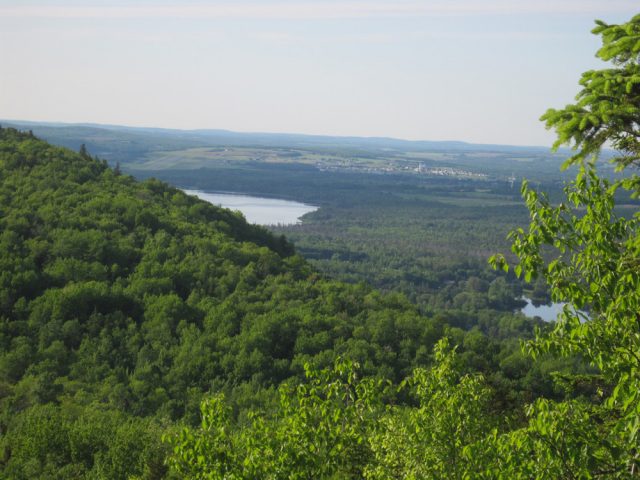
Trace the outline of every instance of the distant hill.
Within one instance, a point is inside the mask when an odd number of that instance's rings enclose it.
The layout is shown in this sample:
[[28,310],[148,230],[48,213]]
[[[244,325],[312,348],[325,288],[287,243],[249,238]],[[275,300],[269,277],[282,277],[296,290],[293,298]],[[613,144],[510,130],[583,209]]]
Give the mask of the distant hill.
[[140,152],[155,149],[170,149],[215,145],[290,148],[331,148],[335,147],[377,151],[384,150],[413,151],[452,151],[519,152],[548,153],[551,149],[541,146],[517,146],[490,144],[477,144],[460,141],[414,141],[383,137],[330,136],[281,133],[245,133],[211,129],[187,130],[118,126],[86,123],[72,124],[49,122],[35,122],[11,120],[0,120],[0,125],[31,129],[35,134],[51,142],[62,144],[76,150],[82,143],[96,147],[95,153],[104,155],[108,149],[99,149],[108,142],[118,141],[130,148],[137,148]]

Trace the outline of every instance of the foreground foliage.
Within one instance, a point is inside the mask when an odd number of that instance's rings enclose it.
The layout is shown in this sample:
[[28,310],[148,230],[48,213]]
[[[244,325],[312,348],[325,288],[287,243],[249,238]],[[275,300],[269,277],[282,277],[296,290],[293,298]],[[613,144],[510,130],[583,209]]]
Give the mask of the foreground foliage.
[[[559,132],[556,147],[569,142],[576,152],[566,163],[579,165],[579,174],[565,189],[566,203],[551,205],[547,198],[524,184],[523,195],[532,216],[529,231],[520,230],[513,233],[513,250],[520,260],[515,272],[526,277],[542,275],[550,286],[553,300],[569,302],[553,331],[527,345],[533,356],[551,352],[562,356],[579,354],[597,368],[602,374],[590,380],[598,387],[599,404],[578,410],[566,405],[545,405],[544,411],[548,431],[555,429],[583,441],[575,446],[573,453],[577,466],[582,459],[584,475],[613,478],[639,474],[640,414],[640,239],[638,233],[638,213],[627,219],[615,205],[615,192],[624,191],[635,198],[640,192],[640,178],[633,170],[614,183],[601,179],[597,172],[597,156],[608,141],[618,150],[618,156],[613,160],[620,171],[639,162],[640,153],[640,14],[624,25],[610,25],[599,21],[593,32],[602,36],[603,45],[597,54],[602,60],[613,62],[614,68],[586,72],[581,79],[582,89],[577,97],[577,103],[560,110],[551,109],[543,117],[549,127]],[[564,414],[584,423],[576,434],[561,428]],[[577,450],[583,443],[585,451]],[[499,257],[496,262],[506,265]]]
[[442,340],[436,347],[436,366],[429,370],[419,369],[402,384],[401,391],[413,397],[417,403],[416,407],[384,406],[384,399],[391,384],[367,378],[360,379],[357,364],[338,360],[333,368],[320,371],[307,370],[307,381],[294,387],[285,384],[279,388],[280,402],[274,413],[253,412],[245,425],[232,427],[222,396],[215,397],[202,404],[202,425],[199,430],[185,429],[179,434],[165,438],[174,448],[169,464],[185,478],[365,478],[463,478],[468,464],[464,448],[483,438],[487,429],[486,402],[490,397],[481,377],[469,375],[461,376],[454,365],[455,355]]
[[307,381],[294,387],[280,386],[280,403],[274,411],[251,411],[245,423],[233,423],[223,397],[215,396],[202,404],[202,424],[199,429],[185,428],[181,432],[165,436],[165,441],[172,447],[168,465],[182,478],[199,479],[283,478],[454,479],[632,478],[625,441],[614,429],[615,419],[609,409],[582,399],[557,403],[540,399],[527,409],[527,425],[512,429],[490,411],[491,390],[482,375],[461,374],[458,358],[443,339],[435,348],[436,364],[429,369],[417,369],[399,388],[410,400],[409,405],[387,404],[390,384],[359,376],[358,365],[339,360],[331,370],[307,370]]
[[[417,369],[403,384],[418,402],[411,406],[385,405],[383,390],[374,388],[369,380],[353,385],[354,369],[342,377],[345,366],[339,364],[322,384],[300,385],[293,393],[295,409],[288,409],[288,399],[274,413],[252,417],[253,422],[233,428],[229,451],[239,452],[239,458],[200,471],[193,458],[214,458],[219,444],[209,431],[228,431],[215,425],[225,418],[219,414],[220,399],[203,406],[205,422],[202,430],[186,430],[178,437],[169,440],[173,447],[170,463],[188,478],[228,478],[223,471],[244,479],[250,477],[242,468],[256,458],[264,478],[383,478],[523,478],[638,478],[640,466],[640,245],[637,213],[626,219],[615,206],[615,193],[621,189],[633,195],[640,195],[640,178],[634,173],[612,184],[598,177],[595,158],[607,140],[621,152],[616,160],[621,170],[640,159],[640,14],[624,25],[599,24],[593,32],[603,36],[603,47],[597,55],[614,63],[615,69],[585,73],[577,104],[558,111],[550,110],[543,118],[559,132],[558,145],[570,141],[577,152],[568,162],[580,164],[579,174],[566,186],[566,202],[554,207],[544,195],[523,184],[523,194],[532,219],[528,231],[517,229],[511,236],[518,261],[513,270],[528,281],[540,274],[549,284],[553,301],[569,302],[552,332],[540,333],[524,347],[535,359],[547,353],[566,357],[578,354],[598,370],[588,375],[556,375],[557,384],[575,392],[581,390],[585,393],[564,401],[538,399],[526,408],[526,421],[521,425],[510,425],[492,416],[489,409],[490,389],[481,376],[464,375],[454,368],[456,356],[440,341],[435,350],[436,363],[428,370]],[[349,417],[356,433],[331,420],[359,404],[359,415]],[[351,445],[354,437],[361,446],[356,454],[336,458],[334,446]],[[329,448],[313,448],[314,430],[331,432]],[[335,409],[334,391],[356,392],[350,403]],[[271,433],[261,437],[259,432],[275,432],[289,430],[292,440],[309,438],[313,441],[291,441],[287,435]],[[491,262],[508,270],[508,263],[499,255]],[[306,458],[311,450],[315,455],[299,464],[289,458]],[[246,440],[261,438],[257,445]],[[326,415],[312,415],[322,410]]]

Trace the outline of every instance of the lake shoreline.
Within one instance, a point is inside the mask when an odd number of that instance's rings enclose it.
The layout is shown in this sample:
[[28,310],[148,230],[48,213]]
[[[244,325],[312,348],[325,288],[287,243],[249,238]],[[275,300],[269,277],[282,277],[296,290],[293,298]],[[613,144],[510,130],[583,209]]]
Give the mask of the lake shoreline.
[[235,192],[208,192],[198,189],[182,188],[182,191],[189,195],[195,196],[217,206],[241,212],[249,223],[265,226],[282,226],[301,224],[301,217],[307,214],[318,210],[317,206],[280,198],[271,198],[264,196],[258,196]]

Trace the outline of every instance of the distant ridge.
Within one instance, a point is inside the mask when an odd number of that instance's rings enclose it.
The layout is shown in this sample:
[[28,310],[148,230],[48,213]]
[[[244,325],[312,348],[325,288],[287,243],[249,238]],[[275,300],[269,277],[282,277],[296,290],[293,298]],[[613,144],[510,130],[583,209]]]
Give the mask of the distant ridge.
[[[135,127],[105,124],[85,123],[42,122],[19,120],[0,120],[0,125],[32,129],[35,134],[58,144],[58,137],[77,142],[89,134],[116,132],[127,135],[131,141],[138,140],[154,140],[146,137],[170,137],[172,141],[181,140],[189,142],[195,142],[197,146],[223,145],[232,146],[255,146],[288,148],[326,148],[337,147],[364,150],[441,151],[533,152],[538,153],[549,153],[551,148],[542,146],[522,146],[495,144],[479,144],[456,140],[439,141],[427,140],[408,140],[384,137],[334,136],[284,133],[238,132],[220,129],[201,129],[187,130],[146,127]],[[74,148],[75,144],[62,143],[66,146]]]

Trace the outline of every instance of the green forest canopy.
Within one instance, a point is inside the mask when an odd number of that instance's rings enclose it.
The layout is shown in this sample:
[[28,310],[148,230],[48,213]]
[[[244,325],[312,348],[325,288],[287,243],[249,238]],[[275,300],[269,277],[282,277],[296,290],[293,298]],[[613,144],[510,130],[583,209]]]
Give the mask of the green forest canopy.
[[[560,322],[545,328],[526,346],[537,362],[520,354],[515,337],[531,336],[534,323],[495,307],[473,312],[467,330],[448,325],[445,312],[424,318],[402,295],[383,295],[364,285],[345,285],[322,277],[297,254],[287,240],[247,224],[240,216],[200,201],[153,179],[140,184],[87,155],[55,147],[13,129],[0,130],[0,455],[0,467],[7,478],[630,478],[638,475],[638,438],[640,423],[638,242],[636,219],[619,218],[613,208],[616,188],[637,192],[639,179],[634,173],[612,186],[599,178],[591,158],[608,139],[621,151],[621,168],[638,159],[640,19],[639,15],[623,26],[597,25],[605,45],[598,55],[615,63],[605,74],[587,72],[578,104],[545,115],[548,125],[558,130],[560,140],[574,142],[581,171],[567,189],[567,203],[555,206],[525,184],[523,191],[532,217],[531,228],[513,233],[517,275],[541,275],[548,280],[554,300],[571,302]],[[488,296],[480,281],[469,283],[470,292]],[[578,308],[589,307],[591,320],[583,322]],[[557,250],[556,257],[541,254],[548,246]],[[494,262],[508,268],[500,256]],[[592,365],[583,369],[581,357]]]
[[297,255],[284,237],[275,237],[263,228],[248,225],[241,216],[208,204],[154,179],[139,183],[83,153],[76,153],[46,144],[27,133],[0,129],[0,264],[0,420],[2,428],[2,471],[11,478],[82,477],[126,478],[129,474],[166,475],[164,457],[167,446],[160,443],[161,435],[181,424],[196,425],[199,421],[199,404],[212,392],[224,392],[233,410],[233,418],[243,419],[254,408],[276,408],[279,384],[304,380],[305,368],[328,368],[340,357],[361,365],[361,374],[398,383],[417,366],[431,364],[433,345],[445,335],[461,346],[460,366],[465,370],[484,371],[496,389],[495,401],[506,413],[538,395],[560,396],[546,372],[559,368],[553,361],[536,369],[519,352],[516,338],[532,336],[534,323],[510,312],[515,292],[502,277],[490,283],[476,278],[465,286],[483,310],[422,316],[402,295],[383,295],[363,284],[347,285],[324,278]]

